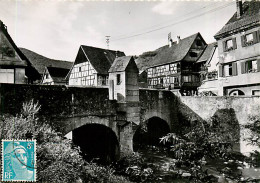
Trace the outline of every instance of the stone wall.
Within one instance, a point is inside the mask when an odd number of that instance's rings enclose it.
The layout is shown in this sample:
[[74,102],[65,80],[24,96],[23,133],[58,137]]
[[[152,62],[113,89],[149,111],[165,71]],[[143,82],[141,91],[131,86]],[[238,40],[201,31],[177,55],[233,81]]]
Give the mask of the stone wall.
[[140,89],[139,91],[140,105],[140,114],[141,120],[140,118],[141,123],[143,123],[150,118],[154,117],[158,117],[162,119],[167,122],[170,128],[173,132],[177,130],[179,124],[178,117],[178,108],[177,103],[178,99],[172,92],[163,90],[147,89]]
[[[198,115],[203,119],[206,120],[210,119],[213,115],[215,115],[220,111],[226,109],[230,109],[234,111],[235,117],[237,120],[240,126],[241,126],[250,122],[250,116],[256,116],[260,117],[260,98],[259,96],[251,97],[200,97],[182,96],[179,101],[186,105],[189,109]],[[240,130],[240,151],[245,154],[254,149],[255,149],[255,147],[249,146],[247,146],[245,141],[243,139],[247,137],[248,133],[242,128]]]
[[38,101],[41,107],[39,114],[48,117],[60,117],[65,116],[70,117],[74,116],[95,115],[99,116],[116,115],[116,101],[112,101],[108,99],[108,88],[80,87],[52,86],[44,85],[24,85],[0,84],[0,99],[1,107],[0,114],[9,113],[13,115],[20,113],[23,103],[32,99],[34,99],[34,101]]

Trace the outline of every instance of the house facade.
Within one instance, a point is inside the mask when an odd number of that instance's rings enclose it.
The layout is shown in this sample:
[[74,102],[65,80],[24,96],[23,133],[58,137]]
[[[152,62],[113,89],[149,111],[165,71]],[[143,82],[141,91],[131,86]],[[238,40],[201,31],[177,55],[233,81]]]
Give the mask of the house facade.
[[228,95],[232,96],[241,95],[260,95],[260,1],[245,1],[242,5],[242,1],[237,1],[237,11],[219,32],[214,36],[217,41],[218,45],[219,63],[219,79],[218,79],[220,91],[219,92],[220,95]]
[[41,84],[46,85],[68,85],[68,79],[67,81],[66,77],[69,71],[69,69],[64,68],[50,67],[46,67],[44,72],[42,78]]
[[199,32],[195,34],[190,36],[183,39],[178,38],[177,42],[172,42],[169,46],[165,46],[157,50],[158,51],[151,61],[150,67],[147,69],[148,83],[148,87],[151,88],[177,89],[185,95],[192,95],[197,93],[197,87],[200,86],[200,76],[198,64],[195,63],[201,55],[203,51],[207,45]]
[[219,95],[218,72],[219,64],[218,49],[217,44],[215,41],[214,43],[208,44],[207,48],[205,50],[202,55],[197,62],[199,65],[200,69],[200,73],[201,85],[198,89],[199,94],[206,95]]
[[31,83],[37,77],[38,77],[37,73],[31,66],[31,65],[27,59],[16,45],[9,34],[6,26],[1,20],[0,23],[0,83],[13,83],[20,84]]
[[88,46],[81,45],[80,47],[74,63],[67,77],[69,81],[69,85],[86,86],[108,86],[108,71],[116,57],[125,56],[123,52],[111,50],[104,49]]
[[139,92],[138,79],[138,75],[139,71],[133,57],[131,56],[122,56],[124,57],[120,57],[116,58],[108,72],[109,72],[109,77],[110,85],[112,85],[108,88],[111,90],[110,95],[110,99],[115,99],[120,102],[127,102],[139,101]]

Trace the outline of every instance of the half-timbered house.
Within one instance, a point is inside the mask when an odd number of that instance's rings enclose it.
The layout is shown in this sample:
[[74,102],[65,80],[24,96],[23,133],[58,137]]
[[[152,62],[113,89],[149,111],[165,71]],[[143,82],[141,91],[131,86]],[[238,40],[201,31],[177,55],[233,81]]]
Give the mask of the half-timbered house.
[[116,57],[125,56],[124,52],[105,49],[98,48],[89,46],[81,45],[80,47],[74,63],[67,77],[69,80],[69,85],[93,86],[108,86],[108,71]]
[[150,60],[150,65],[148,69],[148,88],[160,88],[179,89],[181,92],[187,94],[185,95],[193,94],[197,91],[197,87],[200,85],[199,74],[196,62],[207,45],[200,33],[195,34],[190,36],[183,39],[178,38],[177,42],[173,42],[169,45],[162,47],[157,51],[155,56]]

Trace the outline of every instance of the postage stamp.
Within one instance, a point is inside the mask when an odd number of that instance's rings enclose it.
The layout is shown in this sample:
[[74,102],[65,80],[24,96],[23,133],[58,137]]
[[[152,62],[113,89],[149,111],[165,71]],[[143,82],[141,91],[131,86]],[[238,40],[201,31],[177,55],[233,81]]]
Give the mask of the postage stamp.
[[36,180],[36,140],[2,140],[2,181],[28,181],[35,182]]

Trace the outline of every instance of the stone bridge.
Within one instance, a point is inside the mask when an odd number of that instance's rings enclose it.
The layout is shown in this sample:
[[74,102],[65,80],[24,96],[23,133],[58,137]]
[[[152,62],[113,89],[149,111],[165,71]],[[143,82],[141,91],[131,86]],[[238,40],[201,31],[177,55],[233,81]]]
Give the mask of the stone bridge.
[[[119,152],[133,152],[133,137],[136,131],[140,129],[141,124],[147,123],[151,120],[154,121],[156,130],[160,130],[160,126],[164,127],[158,135],[162,135],[175,130],[178,124],[177,109],[176,102],[177,98],[169,91],[164,91],[144,89],[139,89],[139,101],[119,102],[115,100],[109,100],[109,88],[87,87],[76,87],[56,86],[44,85],[0,84],[1,114],[8,113],[15,115],[20,113],[23,103],[32,99],[39,102],[41,108],[39,112],[39,116],[43,117],[55,128],[65,135],[70,134],[74,142],[80,146],[92,149],[98,148],[102,151],[107,148],[111,156],[115,158],[119,156]],[[88,140],[93,141],[94,145],[90,142],[84,143]],[[110,146],[102,149],[101,145],[106,146]],[[106,144],[102,144],[102,141],[106,141]],[[101,147],[95,147],[96,143]],[[158,139],[160,137],[153,137]],[[100,141],[94,139],[100,139]]]
[[[9,113],[15,115],[20,113],[23,103],[32,99],[39,102],[41,108],[38,115],[47,121],[56,129],[68,136],[70,135],[74,143],[80,146],[82,151],[91,154],[102,157],[106,160],[112,160],[119,157],[120,152],[133,152],[133,145],[141,143],[152,144],[158,143],[158,138],[170,132],[178,132],[183,124],[184,115],[187,121],[201,120],[206,120],[212,116],[219,115],[218,109],[232,109],[231,113],[225,113],[225,115],[233,115],[239,124],[245,124],[245,119],[249,117],[253,114],[259,117],[260,101],[259,97],[232,98],[220,97],[180,97],[176,97],[171,91],[163,90],[140,89],[136,92],[137,100],[123,101],[113,100],[109,99],[109,88],[85,87],[76,87],[37,85],[7,84],[0,84],[0,92],[1,114]],[[141,128],[146,126],[148,135],[142,137]],[[248,103],[243,105],[243,101]],[[239,149],[242,153],[244,149]]]

